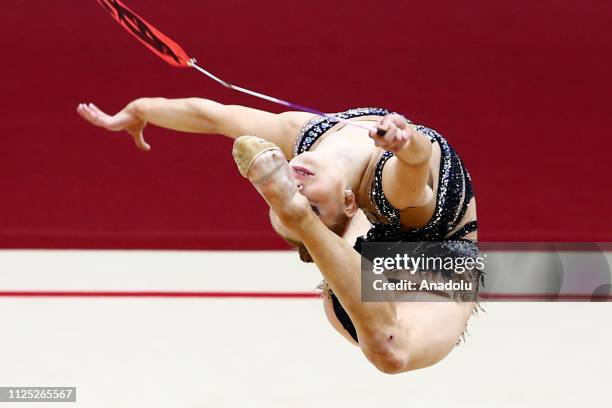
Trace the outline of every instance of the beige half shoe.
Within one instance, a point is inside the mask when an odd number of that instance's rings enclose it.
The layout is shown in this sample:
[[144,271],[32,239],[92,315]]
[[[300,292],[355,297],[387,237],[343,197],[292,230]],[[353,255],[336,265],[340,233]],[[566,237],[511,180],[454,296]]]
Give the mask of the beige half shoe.
[[[286,163],[286,159],[283,153],[279,147],[273,143],[261,138],[254,136],[243,136],[236,139],[234,143],[232,153],[241,175],[256,184],[264,181],[278,171],[282,165]],[[268,160],[261,160],[256,169],[252,167],[256,159],[267,152],[273,152]]]

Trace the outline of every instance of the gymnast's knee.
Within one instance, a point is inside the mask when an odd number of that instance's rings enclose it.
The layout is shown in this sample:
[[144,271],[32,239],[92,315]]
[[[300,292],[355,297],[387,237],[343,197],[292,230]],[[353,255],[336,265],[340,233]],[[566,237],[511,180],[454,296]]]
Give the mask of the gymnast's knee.
[[394,354],[389,354],[381,355],[371,360],[372,363],[380,372],[391,375],[398,374],[411,370],[410,369],[407,362],[407,357]]
[[360,339],[361,348],[368,359],[378,370],[386,374],[397,374],[411,370],[410,363],[410,357],[408,351],[397,342],[393,335],[387,335],[383,336],[375,336],[375,338],[365,339]]

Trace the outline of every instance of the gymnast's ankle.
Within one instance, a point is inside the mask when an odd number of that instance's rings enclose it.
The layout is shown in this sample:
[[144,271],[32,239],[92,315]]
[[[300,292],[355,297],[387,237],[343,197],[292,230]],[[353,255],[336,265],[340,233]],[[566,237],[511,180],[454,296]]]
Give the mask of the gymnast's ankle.
[[269,203],[278,216],[282,223],[288,228],[294,232],[299,232],[305,224],[316,218],[306,197],[296,191],[293,195],[277,205]]

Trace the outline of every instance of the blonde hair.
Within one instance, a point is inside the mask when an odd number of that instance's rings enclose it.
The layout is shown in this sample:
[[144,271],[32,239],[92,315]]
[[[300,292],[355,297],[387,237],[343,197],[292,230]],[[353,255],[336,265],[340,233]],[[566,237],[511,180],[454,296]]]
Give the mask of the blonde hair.
[[[306,263],[310,263],[314,262],[310,254],[305,246],[302,242],[285,237],[283,237],[289,244],[297,248],[301,261]],[[341,237],[346,229],[346,226],[349,220],[349,218],[346,214],[342,213],[341,214],[336,222],[327,228],[337,235]]]

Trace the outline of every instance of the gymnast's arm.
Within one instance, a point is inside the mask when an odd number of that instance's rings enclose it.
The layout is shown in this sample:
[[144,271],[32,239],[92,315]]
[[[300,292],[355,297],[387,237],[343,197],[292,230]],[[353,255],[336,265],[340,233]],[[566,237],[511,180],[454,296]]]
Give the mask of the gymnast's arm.
[[218,134],[233,138],[248,134],[258,136],[274,143],[280,147],[288,158],[292,157],[292,147],[299,130],[314,115],[303,112],[286,112],[277,114],[237,105],[224,105],[211,100],[200,98],[168,99],[164,98],[140,98],[130,103],[114,116],[108,115],[92,104],[80,104],[77,110],[82,117],[95,125],[114,131],[124,130],[131,134],[139,148],[149,151],[149,145],[144,141],[143,130],[147,123],[165,128],[184,132]]
[[369,136],[374,139],[376,145],[396,154],[390,159],[383,168],[382,183],[385,195],[392,206],[399,209],[411,207],[421,207],[431,203],[434,197],[433,190],[427,185],[430,174],[430,162],[432,155],[432,146],[430,140],[424,135],[417,131],[415,127],[407,122],[402,116],[394,114],[386,116],[382,119],[378,126],[386,131],[385,136],[380,136],[374,131],[370,131]]

